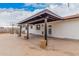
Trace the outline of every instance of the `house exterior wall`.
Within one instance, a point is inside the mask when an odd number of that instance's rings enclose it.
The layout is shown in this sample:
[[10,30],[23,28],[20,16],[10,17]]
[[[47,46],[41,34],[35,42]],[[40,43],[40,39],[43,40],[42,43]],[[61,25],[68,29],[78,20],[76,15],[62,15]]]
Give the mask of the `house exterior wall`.
[[[52,25],[51,30],[52,28],[52,34],[50,35],[48,34],[49,37],[52,37],[63,38],[76,39],[78,39],[79,41],[79,18],[75,18],[75,19],[64,20],[51,22],[48,23],[48,27],[50,25]],[[36,25],[38,24],[34,25],[33,26],[32,30],[30,26],[29,28],[30,29],[29,32],[33,34],[40,35],[45,35],[43,34],[42,34],[42,30],[44,33],[44,23],[43,23],[41,24],[40,25],[40,30],[36,30]],[[50,27],[46,28],[49,29],[49,28]],[[43,24],[43,26],[41,25]],[[48,31],[47,30],[47,32],[48,32]]]

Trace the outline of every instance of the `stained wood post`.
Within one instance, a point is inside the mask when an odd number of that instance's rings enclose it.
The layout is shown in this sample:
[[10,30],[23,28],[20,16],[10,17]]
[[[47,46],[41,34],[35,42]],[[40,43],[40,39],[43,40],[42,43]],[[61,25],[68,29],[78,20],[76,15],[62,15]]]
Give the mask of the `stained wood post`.
[[21,37],[22,25],[18,25],[20,26],[19,36]]
[[46,47],[47,45],[47,18],[43,19],[45,20],[45,35],[44,35],[46,42]]
[[27,24],[27,39],[29,39],[29,24]]

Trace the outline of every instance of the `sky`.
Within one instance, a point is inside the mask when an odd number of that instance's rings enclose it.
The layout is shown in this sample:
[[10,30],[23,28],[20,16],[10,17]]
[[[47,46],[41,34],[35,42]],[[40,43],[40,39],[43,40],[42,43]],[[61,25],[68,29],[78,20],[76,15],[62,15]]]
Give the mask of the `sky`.
[[36,9],[43,9],[49,6],[50,5],[63,5],[60,3],[53,3],[55,4],[50,3],[46,4],[47,3],[0,3],[0,8],[7,8],[7,9],[11,8],[16,9],[22,9],[30,11],[34,11]]
[[62,17],[74,14],[78,14],[79,12],[79,4],[78,3],[74,4],[76,3],[70,3],[69,5],[66,3],[0,3],[0,26],[8,26],[12,24],[15,24],[22,20],[23,20],[32,15],[42,10],[47,8],[48,9],[60,16],[62,16]]

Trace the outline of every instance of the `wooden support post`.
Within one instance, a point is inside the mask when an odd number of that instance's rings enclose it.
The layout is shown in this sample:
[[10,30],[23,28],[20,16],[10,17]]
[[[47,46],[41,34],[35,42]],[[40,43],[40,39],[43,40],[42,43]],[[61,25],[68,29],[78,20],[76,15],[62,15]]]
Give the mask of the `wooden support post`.
[[47,18],[45,18],[45,35],[46,45],[47,47]]
[[22,25],[20,25],[19,37],[20,36],[21,37]]
[[27,24],[27,39],[29,39],[29,24]]

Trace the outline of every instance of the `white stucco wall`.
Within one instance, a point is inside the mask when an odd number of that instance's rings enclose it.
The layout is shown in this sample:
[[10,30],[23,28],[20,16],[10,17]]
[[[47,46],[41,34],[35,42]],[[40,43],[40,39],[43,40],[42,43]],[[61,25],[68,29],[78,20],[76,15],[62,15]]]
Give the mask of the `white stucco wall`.
[[54,32],[53,32],[52,36],[56,37],[65,38],[78,39],[79,39],[79,18],[75,18],[77,19],[66,20],[64,21],[54,22],[52,25],[54,26],[51,28],[54,28]]
[[[49,23],[47,24],[50,25],[48,24],[52,25],[52,35],[48,35],[48,36],[62,38],[68,38],[75,39],[79,39],[79,18],[74,18],[76,19],[72,19],[61,21],[57,21]],[[39,25],[41,26],[40,30],[36,30],[36,24],[35,26],[34,24],[32,30],[30,27],[30,33],[41,35],[42,35],[42,31],[44,31],[44,25],[42,28],[42,24]]]

